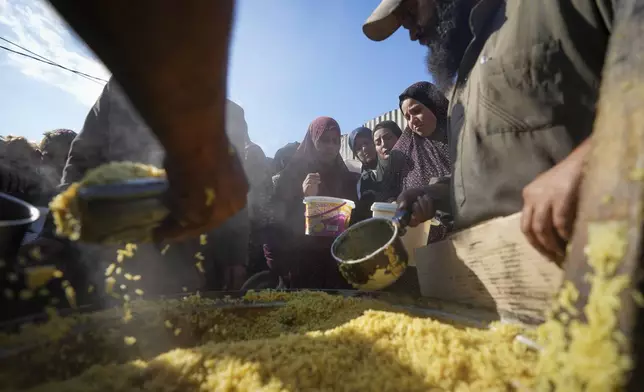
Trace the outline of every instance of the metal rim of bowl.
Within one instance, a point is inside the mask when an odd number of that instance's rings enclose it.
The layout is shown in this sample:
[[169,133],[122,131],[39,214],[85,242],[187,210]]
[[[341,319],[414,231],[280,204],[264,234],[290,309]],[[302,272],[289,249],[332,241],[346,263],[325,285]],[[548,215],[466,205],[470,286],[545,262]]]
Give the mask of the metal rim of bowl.
[[29,212],[30,217],[21,219],[13,220],[0,220],[0,227],[7,227],[23,225],[28,225],[33,223],[38,220],[40,216],[40,212],[37,208],[30,204],[24,201],[9,195],[5,193],[0,192],[0,197],[26,208]]
[[[382,217],[372,217],[356,224],[352,226],[337,237],[332,244],[331,249],[332,256],[339,264],[357,264],[372,258],[393,243],[397,237],[399,230],[398,225],[394,224],[390,219]],[[390,239],[383,245],[368,255],[356,260],[344,260],[336,255],[336,249],[346,236],[351,232],[363,226],[367,225],[374,221],[381,221],[386,223],[393,228],[393,233]]]

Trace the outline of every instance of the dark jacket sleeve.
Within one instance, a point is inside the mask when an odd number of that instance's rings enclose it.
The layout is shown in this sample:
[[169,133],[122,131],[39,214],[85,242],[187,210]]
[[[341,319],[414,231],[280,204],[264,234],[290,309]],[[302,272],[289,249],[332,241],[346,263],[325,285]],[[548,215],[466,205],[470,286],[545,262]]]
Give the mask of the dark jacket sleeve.
[[4,164],[0,162],[0,192],[3,192],[32,204],[39,204],[38,202],[41,197],[41,185],[39,179],[29,175],[24,175],[18,170],[10,165]]
[[110,93],[112,85],[111,80],[105,87],[101,95],[86,117],[83,127],[81,131],[74,140],[71,146],[67,163],[63,172],[61,183],[61,188],[64,189],[74,182],[81,180],[88,170],[98,166],[106,161],[105,155],[107,147],[109,149],[109,131]]
[[402,191],[402,173],[406,164],[405,157],[401,151],[393,150],[390,155],[389,159],[390,161],[383,173],[383,178],[379,193],[376,197],[376,201],[381,202],[391,202],[396,200]]

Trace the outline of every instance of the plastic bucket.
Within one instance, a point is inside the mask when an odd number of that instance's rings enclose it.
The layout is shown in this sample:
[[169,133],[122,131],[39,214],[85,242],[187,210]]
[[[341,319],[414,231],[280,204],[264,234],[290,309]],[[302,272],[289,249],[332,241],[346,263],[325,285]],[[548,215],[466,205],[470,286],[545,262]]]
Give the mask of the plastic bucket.
[[[431,221],[427,221],[422,224],[414,228],[408,227],[405,234],[401,239],[404,246],[408,254],[408,265],[412,266],[416,266],[415,254],[413,250],[426,246],[431,226]],[[382,217],[390,219],[394,217],[397,207],[397,205],[393,203],[373,203],[371,210],[373,214],[373,217]]]
[[303,201],[306,207],[305,212],[306,225],[305,226],[305,235],[318,236],[335,237],[345,231],[349,224],[352,212],[355,207],[355,203],[349,200],[330,197],[306,197]]

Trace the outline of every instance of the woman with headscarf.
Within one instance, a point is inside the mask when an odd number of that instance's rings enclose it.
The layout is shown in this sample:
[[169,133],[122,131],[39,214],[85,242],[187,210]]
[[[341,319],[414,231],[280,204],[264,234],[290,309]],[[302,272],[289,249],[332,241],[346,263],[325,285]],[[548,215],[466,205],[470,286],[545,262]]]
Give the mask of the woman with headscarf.
[[[391,152],[402,134],[400,127],[393,121],[386,120],[379,123],[375,126],[372,135],[373,144],[377,154],[377,164],[375,169],[371,171],[363,172],[362,179],[362,183],[363,189],[370,189],[374,194],[374,201],[379,202],[385,202],[395,200],[399,193],[401,188],[400,182],[400,171],[404,162],[400,160],[401,154],[397,156]],[[400,163],[396,165],[392,162],[398,157]],[[363,195],[370,191],[360,193]]]
[[289,143],[283,147],[278,150],[275,154],[273,161],[273,170],[272,177],[273,185],[277,185],[276,184],[281,172],[283,171],[290,162],[300,145],[299,141],[293,143]]
[[339,273],[337,266],[330,253],[330,247],[333,241],[331,237],[305,236],[305,210],[302,198],[309,196],[327,196],[348,199],[356,202],[356,176],[349,171],[340,155],[341,132],[338,123],[334,119],[327,117],[319,117],[312,122],[303,141],[287,166],[277,180],[274,197],[275,202],[283,203],[287,209],[283,220],[272,233],[272,238],[265,247],[265,253],[269,266],[281,276],[290,288],[345,288],[349,287]]
[[373,134],[373,139],[379,159],[382,161],[388,161],[390,157],[390,154],[399,139],[402,135],[402,131],[396,122],[390,120],[386,120],[379,123],[374,127]]
[[376,201],[376,195],[379,191],[380,183],[376,171],[378,167],[378,157],[374,143],[371,130],[366,127],[360,127],[349,133],[348,143],[350,148],[361,164],[360,177],[357,182],[357,192],[358,200],[352,215],[352,221],[357,222],[366,219],[370,217],[370,206]]
[[[450,162],[447,137],[447,116],[448,100],[438,88],[429,82],[418,82],[407,88],[399,97],[399,106],[407,121],[408,125],[391,152],[393,171],[400,174],[388,184],[387,189],[388,196],[396,197],[402,192],[409,189],[425,186],[438,181],[443,181],[450,176]],[[444,223],[440,226],[432,226],[428,242],[432,242],[442,239],[447,232],[450,218],[439,213],[438,219]],[[413,208],[420,209],[427,200],[419,200]]]
[[448,100],[438,88],[429,82],[418,82],[407,88],[399,97],[399,106],[407,121],[408,127],[399,139],[393,150],[401,153],[405,158],[405,164],[401,173],[402,191],[419,186],[425,186],[437,178],[441,178],[450,175],[450,163],[447,136],[447,118]]

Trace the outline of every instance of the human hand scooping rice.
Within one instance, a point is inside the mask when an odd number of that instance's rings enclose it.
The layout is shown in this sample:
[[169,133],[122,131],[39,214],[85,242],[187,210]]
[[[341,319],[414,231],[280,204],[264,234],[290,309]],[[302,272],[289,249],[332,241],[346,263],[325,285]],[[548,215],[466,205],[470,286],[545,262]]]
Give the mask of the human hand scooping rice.
[[155,233],[159,240],[176,240],[201,234],[221,224],[245,206],[248,186],[243,169],[225,134],[225,102],[229,40],[232,22],[233,0],[195,3],[189,7],[177,7],[174,2],[157,2],[152,8],[148,2],[128,4],[125,8],[121,3],[105,0],[78,3],[64,0],[50,0],[51,4],[107,66],[164,148],[166,155],[165,167],[170,186],[167,200],[171,215]]
[[319,192],[319,186],[321,183],[321,178],[319,173],[309,173],[306,177],[302,185],[303,193],[304,197],[313,196],[317,196]]

